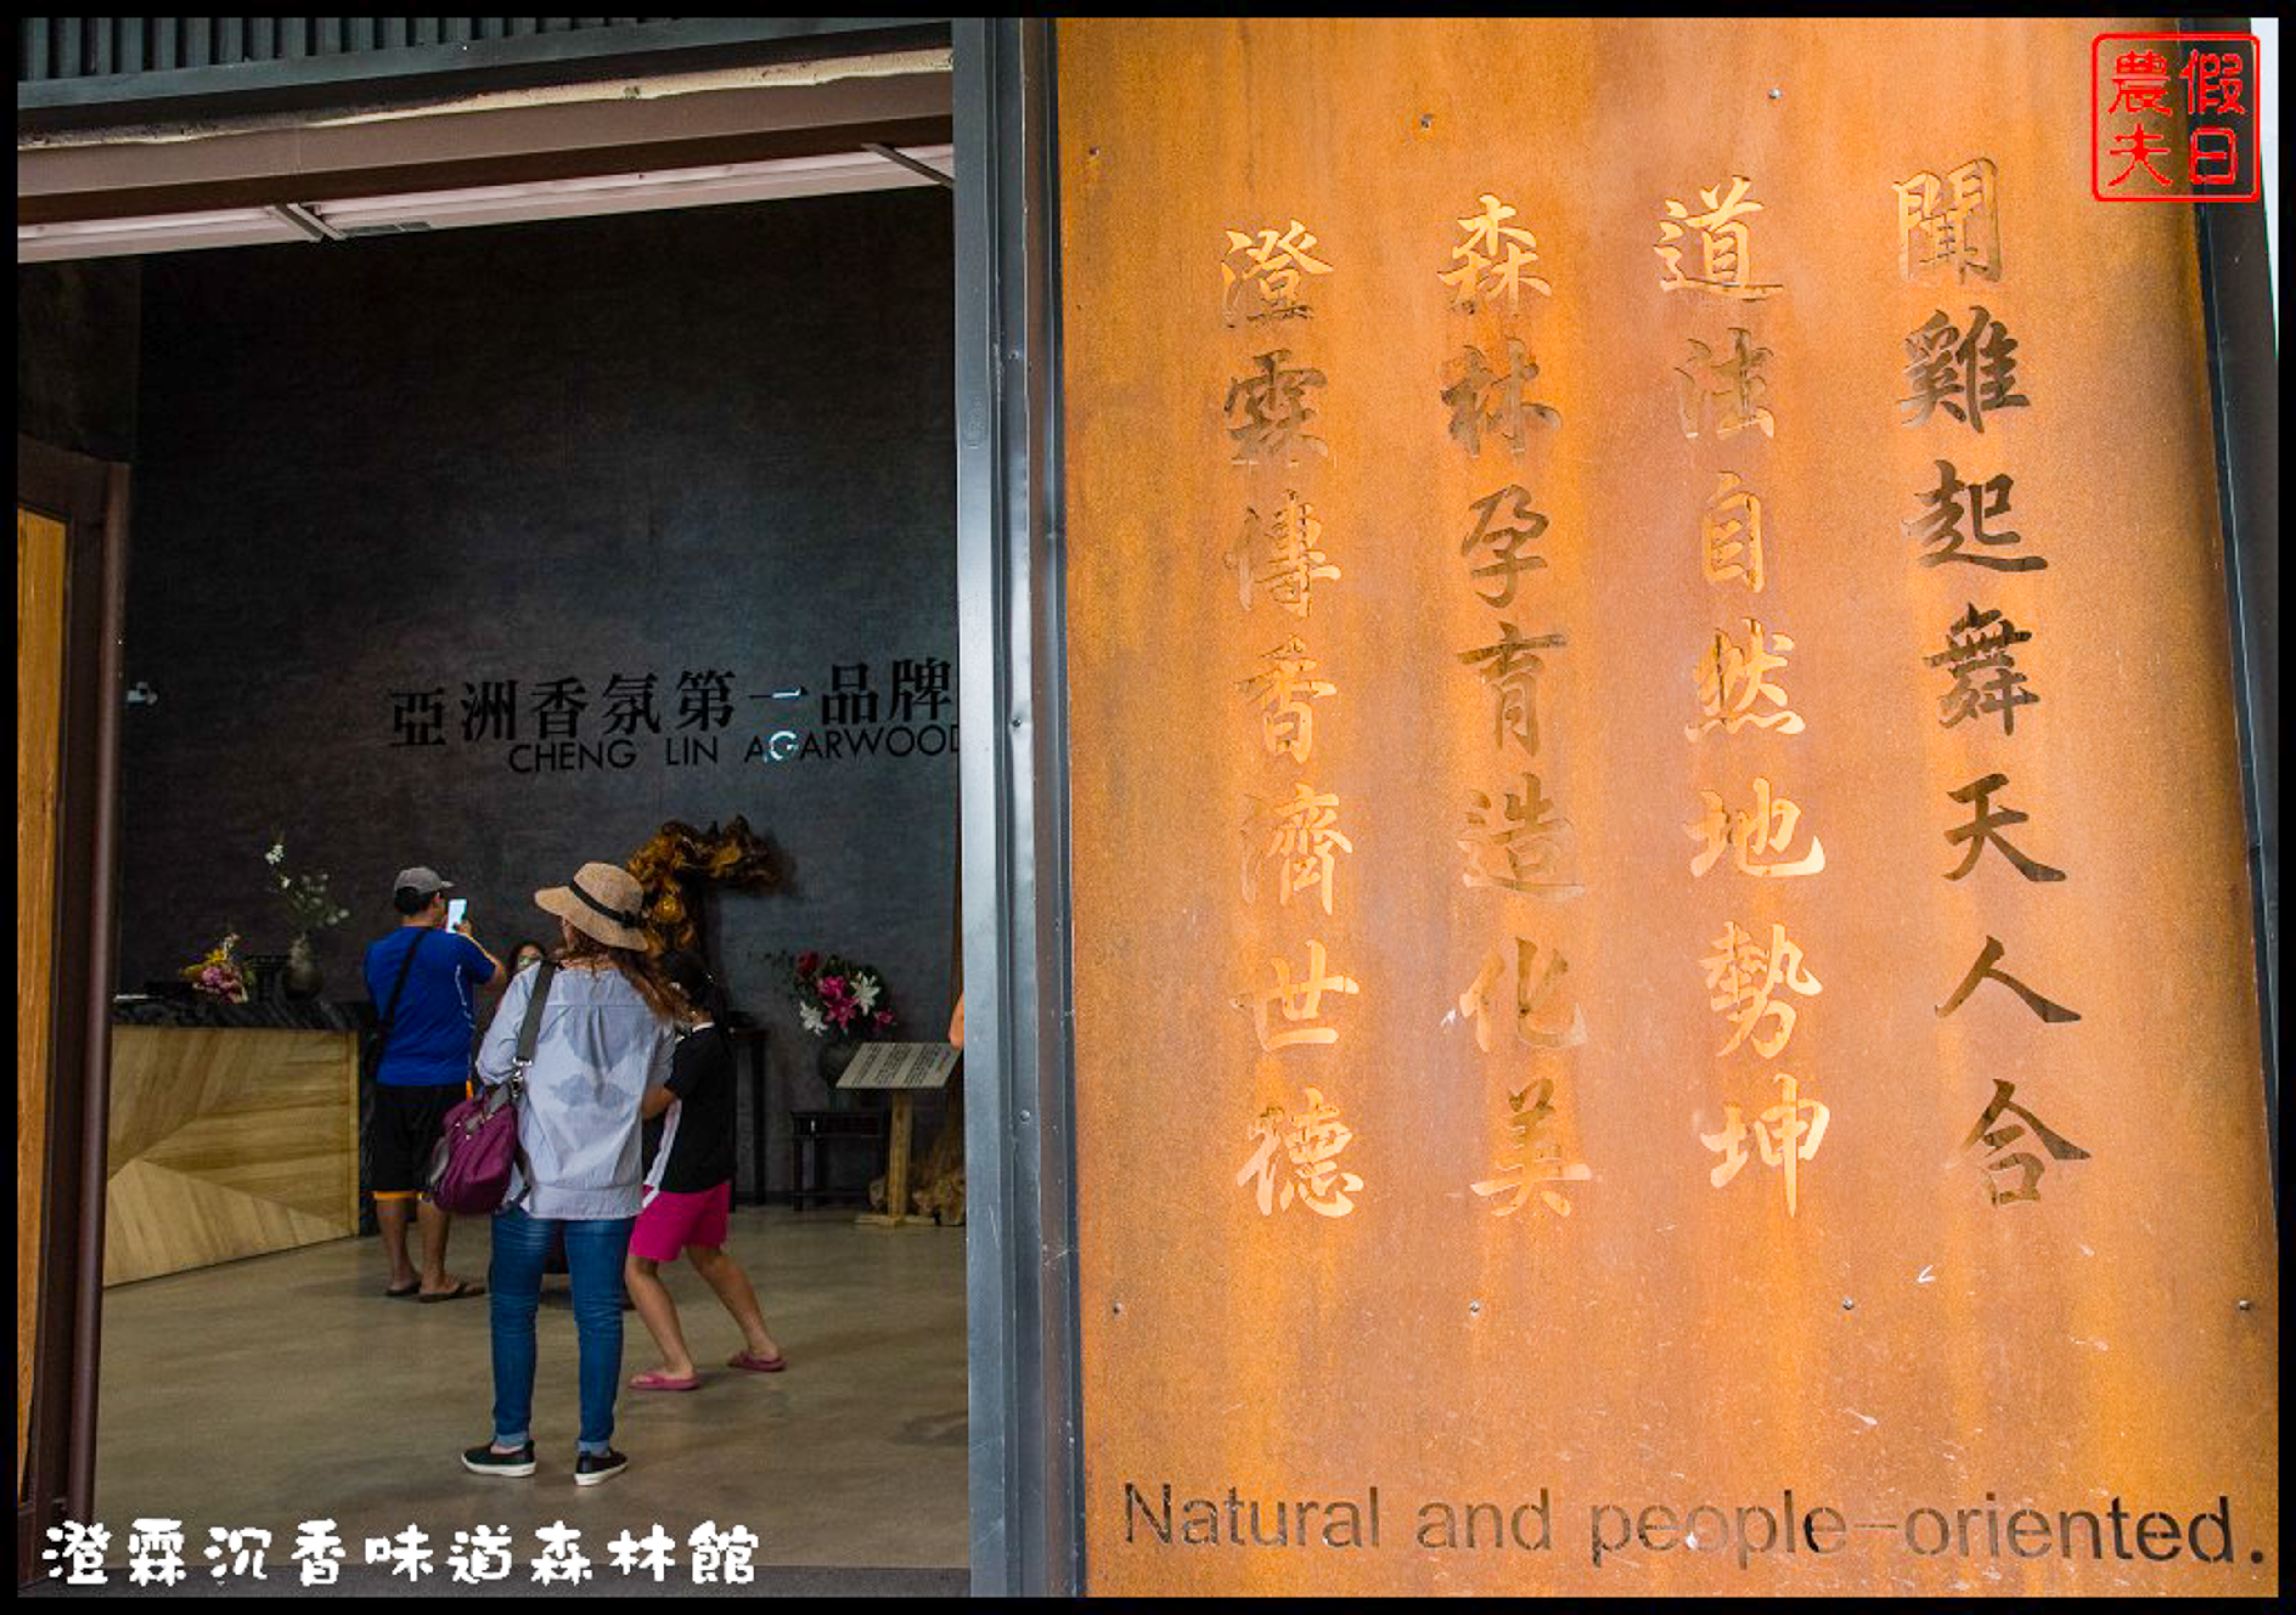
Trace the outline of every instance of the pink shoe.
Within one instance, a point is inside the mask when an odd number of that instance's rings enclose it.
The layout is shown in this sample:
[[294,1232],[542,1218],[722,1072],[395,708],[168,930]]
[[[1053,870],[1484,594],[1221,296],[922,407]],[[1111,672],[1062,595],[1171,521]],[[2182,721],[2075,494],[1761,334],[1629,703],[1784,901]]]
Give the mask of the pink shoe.
[[698,1376],[690,1376],[682,1379],[668,1375],[660,1371],[647,1371],[633,1377],[628,1383],[633,1389],[670,1392],[690,1392],[697,1389],[701,1382]]
[[767,1373],[783,1372],[787,1366],[785,1355],[778,1355],[769,1357],[761,1356],[745,1349],[728,1360],[728,1365],[736,1369]]

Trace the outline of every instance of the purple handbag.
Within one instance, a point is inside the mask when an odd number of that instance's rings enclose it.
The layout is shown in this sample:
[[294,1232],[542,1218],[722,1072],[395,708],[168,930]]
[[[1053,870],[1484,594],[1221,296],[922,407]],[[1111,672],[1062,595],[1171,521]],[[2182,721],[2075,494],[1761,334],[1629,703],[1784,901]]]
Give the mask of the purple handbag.
[[508,1079],[452,1108],[443,1121],[441,1136],[433,1150],[426,1180],[426,1197],[447,1213],[457,1215],[491,1215],[501,1209],[514,1166],[520,1163],[518,1103],[522,1095],[524,1073],[533,1062],[543,1003],[556,965],[546,959],[539,966],[514,1051],[512,1073]]

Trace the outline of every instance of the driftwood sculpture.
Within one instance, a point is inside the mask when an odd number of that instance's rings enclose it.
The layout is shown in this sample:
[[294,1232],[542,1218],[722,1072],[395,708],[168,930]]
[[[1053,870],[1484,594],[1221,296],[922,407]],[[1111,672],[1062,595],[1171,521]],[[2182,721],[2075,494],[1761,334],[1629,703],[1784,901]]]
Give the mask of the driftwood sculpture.
[[700,952],[702,896],[706,885],[764,891],[778,884],[777,855],[771,841],[752,832],[743,817],[736,816],[721,829],[715,821],[704,831],[680,821],[668,821],[626,864],[645,892],[644,924],[659,950],[677,949]]

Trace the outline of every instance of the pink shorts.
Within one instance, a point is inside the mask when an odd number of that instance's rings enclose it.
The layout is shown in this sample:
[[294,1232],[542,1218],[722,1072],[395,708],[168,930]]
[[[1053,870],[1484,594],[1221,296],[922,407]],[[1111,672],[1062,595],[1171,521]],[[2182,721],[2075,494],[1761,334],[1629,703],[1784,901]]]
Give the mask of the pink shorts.
[[725,1244],[728,1234],[731,1182],[722,1182],[709,1191],[689,1193],[653,1192],[644,1203],[636,1221],[628,1247],[633,1254],[658,1263],[674,1262],[689,1247],[719,1248]]

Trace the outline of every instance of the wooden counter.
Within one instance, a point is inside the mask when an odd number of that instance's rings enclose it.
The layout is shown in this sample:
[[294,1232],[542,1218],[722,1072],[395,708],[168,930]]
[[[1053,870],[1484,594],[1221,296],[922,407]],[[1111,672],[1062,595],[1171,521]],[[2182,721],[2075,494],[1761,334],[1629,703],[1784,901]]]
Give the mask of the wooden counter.
[[357,1228],[357,1035],[351,1032],[117,1026],[112,1030],[104,1282],[110,1285],[349,1236]]

